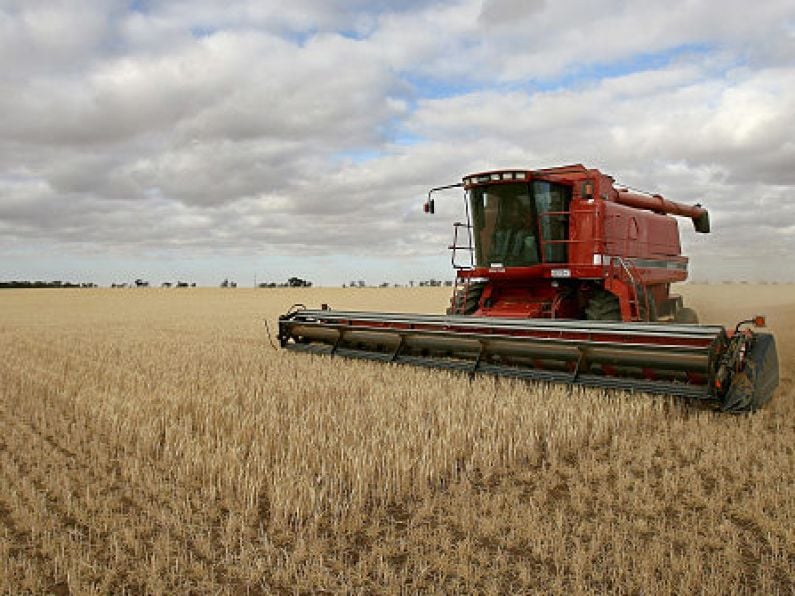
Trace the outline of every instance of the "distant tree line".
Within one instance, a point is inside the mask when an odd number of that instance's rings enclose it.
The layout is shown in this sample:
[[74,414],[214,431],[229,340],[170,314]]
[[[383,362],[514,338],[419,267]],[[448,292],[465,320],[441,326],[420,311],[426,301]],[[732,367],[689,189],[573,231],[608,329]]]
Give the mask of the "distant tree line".
[[51,281],[47,282],[43,281],[18,281],[14,281],[0,282],[0,288],[6,289],[17,288],[94,288],[98,287],[97,284],[91,283],[74,283],[66,281]]
[[[98,288],[96,283],[74,283],[67,281],[0,281],[0,289],[9,288]],[[313,282],[294,276],[283,282],[266,282],[258,283],[256,287],[261,288],[278,288],[313,287]],[[453,281],[442,281],[433,278],[416,282],[412,280],[408,282],[408,287],[449,287],[453,286]],[[150,282],[141,278],[137,278],[132,282],[111,283],[111,288],[150,288]],[[196,282],[175,281],[177,282],[162,282],[160,288],[181,288],[196,287]],[[347,283],[343,283],[341,287],[360,288],[369,287],[364,280],[354,280]],[[223,288],[236,288],[238,284],[226,277],[219,286]],[[397,288],[403,286],[397,283],[383,282],[373,287],[386,288],[393,287]]]
[[423,281],[418,282],[419,287],[443,287],[441,286],[450,287],[453,285],[453,281],[442,281],[431,278],[431,279]]
[[283,283],[271,282],[267,282],[259,283],[257,287],[262,288],[274,288],[297,287],[312,287],[312,282],[301,278],[295,277],[290,277],[287,281]]
[[[408,286],[413,288],[416,285],[420,287],[453,287],[453,281],[441,281],[430,278],[432,279],[416,282],[412,280],[408,282]],[[363,288],[368,287],[365,281],[361,280],[341,284],[343,288]],[[379,288],[386,288],[393,287],[397,288],[402,286],[396,283],[392,284],[388,282],[383,282],[378,285]]]
[[[131,283],[124,282],[118,283],[112,283],[110,287],[113,288],[129,288],[133,287],[140,288],[146,288],[150,287],[150,282],[141,279],[137,279]],[[176,282],[163,282],[160,287],[165,288],[173,288],[171,287],[181,288],[196,287],[196,282],[188,282],[178,281]]]
[[[257,284],[258,288],[297,287],[312,287],[312,282],[298,277],[290,277],[285,283],[265,282]],[[111,288],[131,288],[129,287],[143,288],[150,287],[150,283],[140,278],[131,283],[124,282],[120,283],[112,283]],[[191,282],[178,281],[176,282],[163,282],[160,287],[165,288],[179,288],[196,287],[196,282]],[[219,284],[221,288],[238,288],[238,282],[226,278]]]
[[161,285],[162,288],[169,288],[173,287],[178,288],[197,287],[195,282],[189,282],[177,281],[176,283],[168,282],[163,282]]

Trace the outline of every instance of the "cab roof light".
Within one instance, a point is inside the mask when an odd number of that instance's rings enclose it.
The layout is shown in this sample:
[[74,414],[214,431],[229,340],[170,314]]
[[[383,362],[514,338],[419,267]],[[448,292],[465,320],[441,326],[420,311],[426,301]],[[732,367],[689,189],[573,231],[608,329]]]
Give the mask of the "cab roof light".
[[471,176],[463,179],[463,183],[468,186],[486,183],[494,181],[502,181],[523,180],[527,180],[527,173],[520,171],[509,171],[507,172],[498,172]]

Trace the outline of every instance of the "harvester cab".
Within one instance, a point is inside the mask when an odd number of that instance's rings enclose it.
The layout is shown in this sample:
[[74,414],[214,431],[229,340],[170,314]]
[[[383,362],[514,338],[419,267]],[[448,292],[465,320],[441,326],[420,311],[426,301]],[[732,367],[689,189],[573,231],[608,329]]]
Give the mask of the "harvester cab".
[[684,205],[660,197],[615,186],[611,177],[580,165],[532,171],[508,170],[468,175],[461,184],[431,189],[425,211],[434,212],[434,192],[459,186],[464,188],[467,222],[455,224],[451,260],[457,271],[456,289],[447,313],[530,318],[566,318],[598,320],[698,322],[694,312],[684,307],[681,297],[669,293],[672,283],[686,280],[688,259],[681,254],[677,221],[671,215],[691,217],[697,232],[709,232],[709,212],[699,205]]
[[754,411],[769,400],[778,384],[778,362],[773,335],[754,330],[749,324],[764,324],[763,319],[746,320],[730,331],[719,325],[698,325],[697,313],[683,305],[682,297],[671,293],[671,284],[687,280],[688,257],[682,255],[676,216],[691,218],[697,233],[710,231],[708,211],[699,205],[687,205],[615,185],[611,177],[578,164],[540,170],[499,170],[470,175],[458,183],[430,189],[424,212],[435,213],[435,192],[463,187],[467,221],[454,224],[452,263],[458,275],[446,315],[378,313],[348,311],[292,309],[279,320],[279,341],[283,348],[299,351],[570,384],[682,396],[711,403],[727,412]]

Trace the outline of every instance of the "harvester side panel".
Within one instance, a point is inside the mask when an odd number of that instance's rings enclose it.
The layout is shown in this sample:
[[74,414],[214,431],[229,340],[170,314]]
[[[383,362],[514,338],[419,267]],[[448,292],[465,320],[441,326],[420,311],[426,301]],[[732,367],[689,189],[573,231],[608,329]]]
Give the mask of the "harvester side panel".
[[680,257],[681,251],[677,221],[673,217],[638,210],[615,203],[606,202],[604,206],[605,228],[605,241],[607,250],[610,254],[625,257],[634,257],[646,259],[666,259],[672,257]]

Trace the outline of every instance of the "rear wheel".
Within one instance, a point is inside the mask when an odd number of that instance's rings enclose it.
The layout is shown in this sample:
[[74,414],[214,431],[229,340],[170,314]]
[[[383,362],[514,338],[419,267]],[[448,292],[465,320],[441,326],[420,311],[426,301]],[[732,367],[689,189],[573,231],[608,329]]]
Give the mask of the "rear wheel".
[[685,307],[676,311],[674,318],[674,322],[684,324],[698,324],[699,320],[696,311],[690,308]]
[[621,321],[621,314],[619,301],[617,296],[605,290],[600,290],[592,296],[585,310],[587,319],[592,320]]

